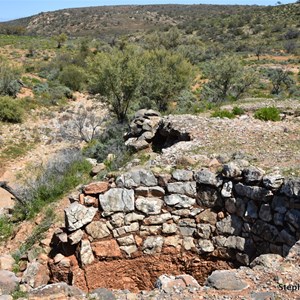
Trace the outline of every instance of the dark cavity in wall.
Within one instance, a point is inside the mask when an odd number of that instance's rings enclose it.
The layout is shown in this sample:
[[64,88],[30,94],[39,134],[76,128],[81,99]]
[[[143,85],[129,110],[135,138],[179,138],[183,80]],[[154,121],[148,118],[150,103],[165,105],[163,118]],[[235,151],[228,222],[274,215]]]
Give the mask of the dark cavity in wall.
[[170,147],[175,144],[181,141],[190,141],[191,139],[189,133],[180,131],[171,127],[170,124],[164,124],[163,122],[157,130],[155,135],[152,141],[152,150],[155,152],[159,152],[159,154],[162,150],[162,149]]

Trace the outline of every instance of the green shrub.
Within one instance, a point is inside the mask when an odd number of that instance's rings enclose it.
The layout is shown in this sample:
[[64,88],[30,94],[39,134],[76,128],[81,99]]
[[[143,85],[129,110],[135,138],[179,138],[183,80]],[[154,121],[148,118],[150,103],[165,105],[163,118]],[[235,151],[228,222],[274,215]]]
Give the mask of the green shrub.
[[235,115],[243,115],[245,113],[244,109],[237,106],[235,106],[234,108],[233,106],[232,113]]
[[0,58],[0,95],[6,95],[11,96],[15,98],[21,87],[20,83],[19,82],[19,77],[18,70],[10,66],[8,62],[1,57]]
[[257,110],[254,115],[254,118],[266,121],[279,121],[280,119],[280,111],[275,107],[265,107]]
[[13,228],[14,228],[12,223],[11,223],[7,217],[0,217],[0,241],[4,241],[9,237],[10,237],[13,232]]
[[83,68],[74,65],[70,65],[66,67],[65,67],[61,73],[59,77],[60,82],[69,88],[75,91],[77,91],[81,90],[87,79],[87,77],[85,73]]
[[7,96],[3,97],[0,97],[0,121],[7,122],[15,123],[19,123],[22,122],[23,112],[23,110],[20,105],[18,101]]
[[211,117],[215,117],[226,118],[233,119],[235,117],[234,113],[227,110],[218,110],[214,111],[211,115]]

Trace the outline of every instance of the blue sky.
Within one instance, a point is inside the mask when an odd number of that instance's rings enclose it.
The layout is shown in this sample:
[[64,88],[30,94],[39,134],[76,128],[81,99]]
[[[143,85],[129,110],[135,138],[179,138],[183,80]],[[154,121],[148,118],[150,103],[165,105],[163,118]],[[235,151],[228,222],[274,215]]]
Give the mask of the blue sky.
[[[52,1],[44,0],[0,0],[0,21],[2,21],[24,17],[29,16],[43,12],[61,9],[63,8],[80,7],[91,6],[114,5],[137,4],[167,4],[171,3],[188,4],[244,4],[271,5],[275,5],[278,0],[199,0],[201,1],[193,0],[50,0]],[[281,0],[280,2],[283,4],[296,2],[296,0]]]

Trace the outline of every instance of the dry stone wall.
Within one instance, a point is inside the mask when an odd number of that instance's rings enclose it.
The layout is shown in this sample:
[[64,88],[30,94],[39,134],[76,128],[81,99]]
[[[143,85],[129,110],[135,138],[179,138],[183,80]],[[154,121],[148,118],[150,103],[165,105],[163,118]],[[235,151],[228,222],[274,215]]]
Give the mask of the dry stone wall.
[[221,172],[212,172],[209,168],[196,171],[176,169],[172,174],[155,174],[145,169],[139,169],[123,174],[109,182],[96,182],[84,187],[81,193],[70,198],[72,203],[65,211],[65,228],[58,229],[53,237],[50,266],[52,280],[69,282],[83,288],[78,277],[86,278],[85,271],[89,267],[95,276],[103,276],[96,266],[98,262],[118,260],[152,256],[166,253],[165,249],[171,253],[190,253],[206,259],[221,259],[248,266],[254,258],[263,253],[274,253],[285,256],[300,237],[300,180],[285,179],[279,173],[266,175],[264,171],[252,166],[243,167],[246,162],[234,161],[223,166]]

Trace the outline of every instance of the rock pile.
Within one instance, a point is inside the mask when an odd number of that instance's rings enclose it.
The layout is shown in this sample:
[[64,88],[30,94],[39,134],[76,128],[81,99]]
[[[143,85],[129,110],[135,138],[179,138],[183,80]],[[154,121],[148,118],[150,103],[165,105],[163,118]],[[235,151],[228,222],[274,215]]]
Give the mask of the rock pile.
[[125,136],[126,142],[125,144],[130,147],[137,151],[148,148],[151,144],[152,139],[153,139],[162,119],[160,116],[160,113],[153,110],[142,109],[136,112],[132,121],[130,125],[130,130]]
[[[157,259],[162,261],[167,254],[178,258],[177,254],[194,255],[193,259],[203,257],[207,261],[214,259],[227,260],[247,266],[254,258],[263,253],[273,253],[285,256],[299,238],[300,216],[299,204],[300,198],[300,181],[284,179],[280,174],[266,175],[264,171],[252,166],[243,168],[237,163],[231,162],[223,166],[222,172],[215,173],[208,169],[203,169],[196,171],[176,169],[172,174],[155,174],[145,169],[138,169],[121,175],[111,182],[96,182],[85,187],[75,202],[65,209],[66,227],[56,231],[52,243],[52,258],[50,265],[52,281],[64,281],[87,290],[101,286],[114,288],[107,275],[119,270],[112,264],[117,259],[120,268],[124,259],[124,268],[131,269],[124,278],[123,287],[137,290],[142,288],[137,284],[140,268],[148,268],[148,273],[154,275],[150,281],[167,272],[166,268],[159,270]],[[188,270],[199,281],[203,280],[197,272],[195,267]],[[206,270],[206,275],[215,269],[211,267]],[[105,270],[107,277],[102,281]],[[146,282],[145,276],[141,281]],[[151,268],[156,271],[152,274]]]

